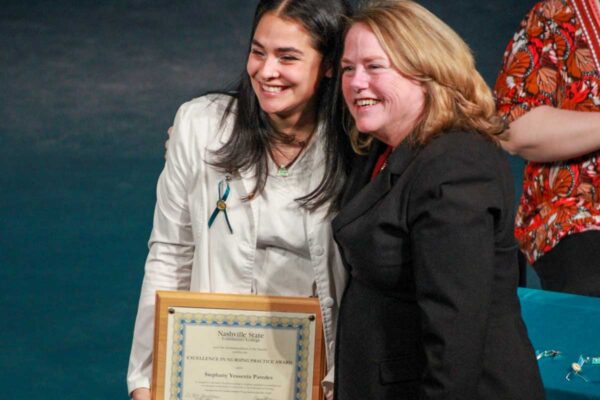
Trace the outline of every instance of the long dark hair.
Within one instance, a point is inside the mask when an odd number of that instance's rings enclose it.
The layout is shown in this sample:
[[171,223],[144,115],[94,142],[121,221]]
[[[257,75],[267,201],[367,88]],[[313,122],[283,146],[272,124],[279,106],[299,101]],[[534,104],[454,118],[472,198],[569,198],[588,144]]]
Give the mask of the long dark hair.
[[[339,68],[345,23],[344,17],[351,15],[351,8],[346,0],[261,0],[257,6],[252,26],[251,41],[261,17],[270,12],[275,12],[279,16],[291,19],[301,24],[311,36],[314,48],[323,56],[323,65],[333,70],[332,78],[323,77],[315,94],[316,98],[317,121],[324,131],[323,135],[325,154],[325,174],[316,189],[297,200],[301,206],[311,210],[315,209],[332,200],[332,210],[338,206],[338,196],[348,173],[351,154],[351,147],[341,122],[343,106],[339,85]],[[254,166],[256,174],[256,185],[250,197],[260,194],[264,188],[268,174],[269,147],[277,140],[281,140],[281,135],[270,126],[266,115],[260,107],[247,72],[244,69],[234,91],[224,93],[232,96],[224,113],[222,121],[232,114],[234,118],[232,133],[228,141],[214,153],[215,157],[211,164],[217,168],[226,171],[246,170]],[[249,53],[251,44],[247,47]]]

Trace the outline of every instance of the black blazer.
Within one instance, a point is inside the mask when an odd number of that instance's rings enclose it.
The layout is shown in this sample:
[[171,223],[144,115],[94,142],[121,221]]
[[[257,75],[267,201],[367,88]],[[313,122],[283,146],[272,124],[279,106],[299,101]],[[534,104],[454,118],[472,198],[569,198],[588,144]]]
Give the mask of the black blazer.
[[518,281],[517,249],[513,235],[514,207],[513,179],[505,154],[499,147],[477,133],[449,132],[438,136],[425,147],[412,146],[406,141],[391,154],[387,168],[370,184],[370,174],[382,146],[379,142],[368,156],[357,159],[343,199],[344,206],[333,222],[334,234],[351,277],[342,300],[337,330],[335,395],[337,400],[432,399],[461,399],[536,400],[544,397],[536,360],[522,319],[516,290]]

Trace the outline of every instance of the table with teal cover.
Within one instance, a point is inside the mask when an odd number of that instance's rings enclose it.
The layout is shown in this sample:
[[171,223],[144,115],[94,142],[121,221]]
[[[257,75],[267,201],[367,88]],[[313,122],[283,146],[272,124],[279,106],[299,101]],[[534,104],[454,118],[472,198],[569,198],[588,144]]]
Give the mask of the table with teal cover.
[[600,357],[600,298],[596,298],[524,288],[520,288],[518,292],[521,302],[523,317],[525,321],[532,344],[537,351],[550,350],[557,350],[563,353],[556,358],[543,358],[538,361],[546,394],[547,400],[569,400],[600,399],[600,365],[584,365],[582,374],[591,381],[586,383],[582,378],[575,376],[568,382],[565,378],[571,368],[572,363],[577,362],[580,355]]

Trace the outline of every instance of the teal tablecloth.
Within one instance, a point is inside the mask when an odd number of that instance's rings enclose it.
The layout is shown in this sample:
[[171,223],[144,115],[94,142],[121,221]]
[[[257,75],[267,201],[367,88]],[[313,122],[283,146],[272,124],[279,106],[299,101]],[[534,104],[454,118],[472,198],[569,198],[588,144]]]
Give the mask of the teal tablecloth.
[[578,377],[573,377],[570,382],[565,379],[572,363],[577,361],[581,354],[589,356],[600,356],[600,298],[595,298],[531,289],[520,288],[518,293],[521,301],[523,317],[527,326],[530,338],[536,350],[561,350],[562,355],[554,359],[544,358],[538,361],[548,400],[567,400],[600,399],[600,365],[591,366],[585,365],[582,373],[593,382],[587,383]]

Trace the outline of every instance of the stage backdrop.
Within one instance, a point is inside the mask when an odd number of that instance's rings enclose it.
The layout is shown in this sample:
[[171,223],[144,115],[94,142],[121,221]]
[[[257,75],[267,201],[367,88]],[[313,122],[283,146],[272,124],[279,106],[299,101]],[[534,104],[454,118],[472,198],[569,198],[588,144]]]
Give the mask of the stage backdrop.
[[[4,0],[0,11],[0,303],[4,312],[0,327],[0,395],[3,399],[86,400],[126,399],[125,375],[137,300],[142,275],[155,198],[155,183],[163,164],[165,134],[179,105],[206,90],[227,87],[242,69],[255,0],[207,0],[147,1],[143,0],[67,1]],[[474,50],[481,72],[492,85],[506,44],[533,0],[434,0],[422,2],[463,35]],[[515,178],[520,179],[521,162],[513,158]]]

